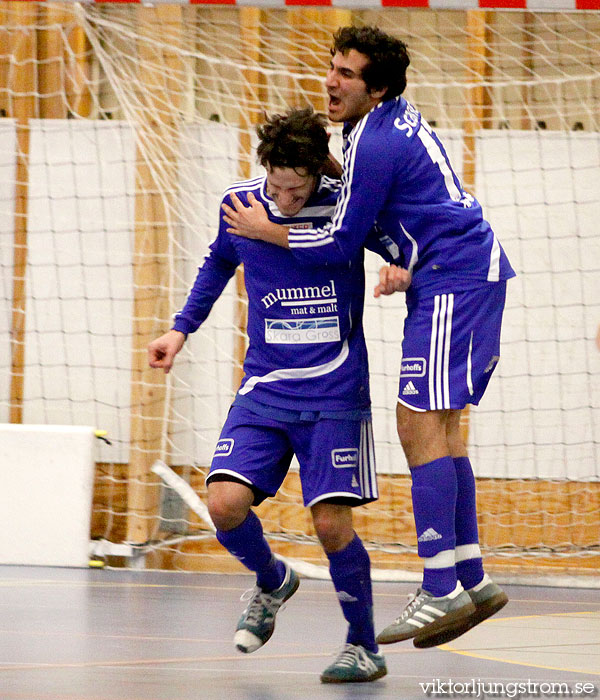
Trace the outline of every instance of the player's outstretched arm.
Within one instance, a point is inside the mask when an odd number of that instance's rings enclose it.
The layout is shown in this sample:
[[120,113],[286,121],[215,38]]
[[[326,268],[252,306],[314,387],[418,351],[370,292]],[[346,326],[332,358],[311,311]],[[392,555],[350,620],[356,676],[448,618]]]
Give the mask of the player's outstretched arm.
[[392,264],[388,266],[384,266],[380,269],[379,276],[379,283],[374,289],[374,295],[376,298],[382,295],[390,295],[396,292],[405,292],[410,286],[412,279],[411,273],[407,270]]
[[179,331],[172,329],[149,344],[147,349],[149,365],[154,368],[162,368],[167,375],[173,365],[175,357],[183,346],[186,338],[185,334]]
[[263,205],[256,199],[251,191],[248,195],[249,207],[244,206],[235,193],[230,194],[234,209],[223,202],[222,207],[224,214],[223,219],[230,227],[226,229],[228,233],[251,239],[259,239],[285,248],[289,248],[288,239],[288,228],[270,221]]

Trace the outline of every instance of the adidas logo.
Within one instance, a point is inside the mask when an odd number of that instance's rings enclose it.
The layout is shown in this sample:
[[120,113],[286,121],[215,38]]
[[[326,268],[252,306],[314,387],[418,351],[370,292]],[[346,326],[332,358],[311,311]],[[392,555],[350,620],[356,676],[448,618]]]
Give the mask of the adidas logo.
[[355,597],[345,591],[341,590],[337,594],[338,599],[342,602],[358,602],[358,598]]
[[351,485],[353,487],[358,487],[359,485],[355,475],[353,475]]
[[402,392],[403,395],[415,395],[419,394],[419,392],[415,387],[412,381],[409,381],[406,385]]
[[418,538],[418,542],[422,542],[431,541],[435,540],[442,539],[442,535],[440,535],[434,528],[429,528],[423,532]]

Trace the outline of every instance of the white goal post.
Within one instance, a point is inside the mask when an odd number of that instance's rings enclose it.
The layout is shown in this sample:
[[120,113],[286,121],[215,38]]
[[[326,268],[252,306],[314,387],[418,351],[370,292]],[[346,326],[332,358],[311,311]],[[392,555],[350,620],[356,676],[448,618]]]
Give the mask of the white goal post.
[[[526,572],[542,564],[549,573],[583,573],[597,568],[600,549],[600,352],[594,341],[600,320],[600,0],[501,0],[487,3],[457,0],[335,1],[335,5],[256,4],[0,2],[0,218],[2,282],[0,325],[0,420],[4,423],[93,425],[108,432],[96,468],[91,533],[109,564],[125,563],[110,552],[144,554],[146,566],[218,571],[234,566],[215,542],[210,526],[153,467],[158,461],[187,483],[202,503],[207,466],[239,380],[245,345],[245,302],[242,272],[228,287],[206,323],[188,341],[169,377],[146,367],[146,343],[169,328],[171,315],[182,303],[216,229],[221,193],[234,181],[260,172],[254,157],[255,127],[266,114],[308,104],[325,111],[324,79],[332,33],[343,24],[375,24],[405,40],[412,56],[406,95],[438,131],[465,186],[476,194],[519,275],[510,285],[503,334],[502,359],[481,405],[470,412],[466,430],[478,485],[482,545],[494,568]],[[394,417],[404,310],[403,295],[375,301],[370,295],[379,263],[369,255],[365,326],[368,338],[380,500],[356,511],[357,529],[368,545],[377,570],[417,570],[408,471],[396,434]],[[324,561],[301,503],[297,473],[291,472],[278,497],[260,507],[259,513],[276,552],[317,566]],[[339,150],[339,131],[332,126],[332,145]]]

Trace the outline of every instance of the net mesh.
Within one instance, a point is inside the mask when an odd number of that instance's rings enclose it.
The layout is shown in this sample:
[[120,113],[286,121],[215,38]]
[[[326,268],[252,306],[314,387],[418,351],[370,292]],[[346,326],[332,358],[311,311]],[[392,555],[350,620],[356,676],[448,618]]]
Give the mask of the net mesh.
[[[220,550],[205,519],[150,469],[160,459],[203,498],[206,467],[240,378],[245,344],[245,298],[241,271],[226,289],[207,322],[188,341],[168,379],[146,367],[146,343],[169,328],[171,314],[181,306],[216,229],[221,193],[231,182],[257,174],[254,128],[266,114],[308,104],[325,110],[324,78],[332,32],[343,24],[375,24],[406,41],[412,57],[406,95],[438,131],[465,186],[476,194],[519,275],[510,285],[503,334],[503,357],[483,401],[468,417],[469,450],[479,483],[480,531],[483,549],[500,568],[545,564],[561,571],[591,570],[597,563],[600,524],[599,449],[600,426],[599,353],[594,341],[600,316],[598,218],[600,203],[600,15],[590,12],[500,12],[397,9],[351,11],[347,9],[45,4],[0,2],[1,208],[4,360],[0,370],[0,411],[4,422],[90,424],[106,431],[110,444],[99,445],[91,532],[118,565],[115,545],[127,543],[153,567],[220,570],[238,566]],[[366,316],[381,500],[356,511],[356,529],[370,547],[377,568],[417,569],[408,472],[396,435],[394,418],[404,309],[403,296],[374,300],[367,289]],[[278,496],[257,510],[276,551],[312,563],[324,563],[307,513],[302,507],[297,471],[292,470]],[[367,257],[368,279],[374,285],[378,261]],[[340,152],[340,135],[332,126],[332,148]]]

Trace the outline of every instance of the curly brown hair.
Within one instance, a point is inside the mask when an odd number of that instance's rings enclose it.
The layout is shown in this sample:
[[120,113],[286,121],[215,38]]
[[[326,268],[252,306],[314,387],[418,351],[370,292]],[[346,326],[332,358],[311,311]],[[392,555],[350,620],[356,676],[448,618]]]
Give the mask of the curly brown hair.
[[257,148],[257,155],[259,163],[265,167],[286,167],[296,169],[306,169],[311,176],[317,174],[328,157],[329,151],[328,135],[326,129],[327,121],[324,115],[314,112],[311,107],[302,109],[292,109],[284,114],[276,114],[268,117],[263,125],[258,126],[256,130],[259,138],[259,144]]
[[374,26],[357,27],[353,26],[340,27],[333,37],[334,42],[330,52],[333,56],[336,52],[346,55],[352,48],[365,56],[370,60],[362,72],[362,77],[369,91],[379,90],[388,87],[384,99],[388,100],[402,94],[407,85],[406,72],[410,62],[410,57],[406,45],[400,40],[386,33]]

